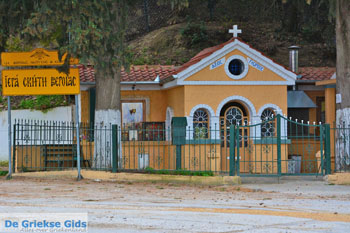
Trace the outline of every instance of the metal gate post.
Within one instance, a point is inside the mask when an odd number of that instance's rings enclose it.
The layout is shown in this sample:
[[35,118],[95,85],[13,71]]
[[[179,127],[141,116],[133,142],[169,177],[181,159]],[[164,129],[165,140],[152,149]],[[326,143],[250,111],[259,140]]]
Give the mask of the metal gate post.
[[330,124],[325,124],[325,136],[324,134],[325,142],[325,157],[326,165],[325,169],[326,171],[326,175],[331,174],[331,168],[330,147]]
[[[321,173],[322,176],[325,175],[325,166],[324,168],[325,161],[324,156],[325,158],[325,151],[326,147],[325,143],[326,131],[325,125],[321,125],[319,126],[320,128],[320,166],[318,168],[317,173]],[[318,159],[316,155],[316,157],[316,162]]]
[[234,176],[235,174],[235,147],[236,149],[235,141],[236,143],[235,139],[236,127],[235,125],[231,125],[230,128],[230,146],[229,150],[230,154],[229,159],[230,157],[229,166],[229,174],[230,176]]
[[[239,133],[240,131],[239,127],[241,126],[237,125],[239,126],[235,126],[234,135],[235,142],[234,147],[235,151],[237,148],[237,152],[235,153],[234,162],[235,160],[236,175],[240,176],[240,137]],[[242,143],[244,143],[244,139],[242,137]]]
[[118,126],[116,125],[112,125],[112,172],[115,173],[117,172],[118,164]]
[[12,163],[12,173],[15,173],[15,169],[16,165],[15,167],[16,159],[16,120],[15,123],[13,126],[13,145],[12,158],[13,156]]
[[281,173],[281,115],[278,114],[277,117],[277,162],[278,174],[280,177]]
[[176,170],[181,170],[181,162],[182,164],[181,157],[181,145],[176,145]]

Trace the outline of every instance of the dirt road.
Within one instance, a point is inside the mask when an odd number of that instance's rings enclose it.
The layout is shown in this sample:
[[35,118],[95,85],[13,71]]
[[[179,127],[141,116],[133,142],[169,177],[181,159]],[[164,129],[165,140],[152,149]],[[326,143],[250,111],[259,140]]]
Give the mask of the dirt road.
[[172,184],[117,182],[108,182],[89,180],[76,181],[69,178],[49,179],[16,177],[8,181],[1,177],[0,182],[0,213],[57,212],[63,213],[82,212],[87,212],[89,219],[89,232],[338,232],[350,232],[350,186],[327,185],[324,181],[283,180],[278,184],[249,184],[238,186],[223,186],[215,187]]

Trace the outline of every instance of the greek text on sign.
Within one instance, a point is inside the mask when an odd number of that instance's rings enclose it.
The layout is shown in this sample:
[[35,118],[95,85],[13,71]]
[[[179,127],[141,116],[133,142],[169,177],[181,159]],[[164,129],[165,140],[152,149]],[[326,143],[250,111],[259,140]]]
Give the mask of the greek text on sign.
[[19,70],[2,70],[2,86],[3,90],[2,94],[5,96],[12,96],[35,95],[74,95],[80,93],[80,85],[79,70],[76,68],[71,68],[68,75],[67,74],[58,72],[56,69],[41,69]]
[[264,67],[260,65],[256,62],[253,60],[249,58],[248,59],[248,64],[257,69],[260,71],[263,71],[264,69]]
[[215,62],[210,65],[210,70],[214,69],[224,64],[225,62],[225,58],[223,58]]
[[[66,58],[68,54],[63,54],[61,61],[59,60],[58,55],[58,51],[49,51],[41,48],[37,48],[29,52],[5,52],[1,53],[1,65],[9,67],[30,66],[58,66],[63,65]],[[69,62],[71,64],[80,64],[78,59],[71,58]]]

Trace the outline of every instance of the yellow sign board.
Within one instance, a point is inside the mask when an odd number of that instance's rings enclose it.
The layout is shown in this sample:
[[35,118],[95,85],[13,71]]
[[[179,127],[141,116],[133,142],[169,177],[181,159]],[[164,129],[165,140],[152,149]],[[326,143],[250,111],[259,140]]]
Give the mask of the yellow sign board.
[[61,73],[54,69],[40,69],[18,70],[2,70],[2,94],[5,96],[13,96],[36,95],[74,95],[80,93],[80,87],[79,68],[71,68],[69,74]]
[[[57,51],[50,51],[40,48],[36,48],[38,49],[35,49],[30,52],[5,52],[1,53],[1,65],[4,66],[8,67],[31,66],[58,66],[63,65],[64,61],[66,58],[67,54],[64,54],[60,62]],[[74,65],[75,64],[79,64],[79,60],[77,59],[71,58],[70,60],[70,64]]]

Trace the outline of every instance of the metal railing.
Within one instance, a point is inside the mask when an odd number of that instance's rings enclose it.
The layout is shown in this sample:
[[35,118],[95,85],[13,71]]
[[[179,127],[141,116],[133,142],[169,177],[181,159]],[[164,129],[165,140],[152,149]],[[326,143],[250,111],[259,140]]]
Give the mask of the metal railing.
[[[18,172],[75,169],[78,162],[83,169],[117,171],[170,173],[176,171],[185,173],[198,172],[203,175],[211,175],[220,174],[227,175],[270,176],[293,175],[322,175],[330,173],[330,155],[329,125],[311,125],[293,121],[279,115],[264,122],[252,125],[228,125],[224,124],[213,128],[198,127],[194,128],[190,126],[182,128],[165,128],[165,122],[145,122],[137,124],[120,126],[114,125],[94,125],[80,124],[80,145],[77,144],[75,123],[69,122],[16,120],[14,126],[13,169]],[[349,134],[345,136],[339,136],[335,143],[343,143],[341,148],[349,148]],[[81,151],[80,162],[77,158],[78,145]],[[300,130],[301,134],[291,134],[287,133],[293,128],[295,133]],[[346,129],[338,129],[337,133],[350,131]],[[343,160],[341,164],[346,164],[347,160]]]
[[[77,156],[76,125],[72,122],[45,121],[27,120],[15,120],[13,138],[13,170],[21,172],[32,171],[47,171],[69,169],[77,168]],[[112,129],[111,125],[98,125],[92,126],[85,124],[80,124],[80,148],[81,154],[80,159],[81,167],[102,170],[111,170],[111,152],[110,148],[112,144]]]
[[121,135],[118,148],[118,170],[123,171],[145,171],[150,172],[159,171],[163,172],[168,171],[185,171],[200,172],[203,174],[211,175],[215,173],[221,173],[220,166],[220,129],[205,128],[206,134],[197,135],[198,130],[188,127],[181,129],[177,129],[165,128],[164,122],[144,122],[146,123],[129,126],[118,127],[118,135]]
[[337,125],[335,123],[334,126],[331,130],[331,134],[333,138],[334,142],[333,146],[334,160],[334,171],[337,172],[350,172],[350,125],[345,126],[345,123]]
[[235,158],[233,165],[238,175],[243,176],[269,176],[322,175],[330,173],[329,161],[329,139],[326,132],[330,125],[320,125],[294,121],[280,115],[277,115],[261,123],[250,125],[242,125],[234,126],[231,135],[235,135],[232,143],[235,143],[236,150],[233,151]]

